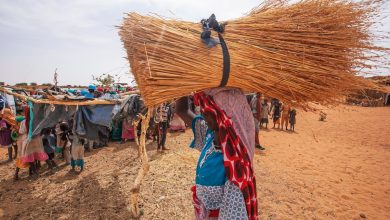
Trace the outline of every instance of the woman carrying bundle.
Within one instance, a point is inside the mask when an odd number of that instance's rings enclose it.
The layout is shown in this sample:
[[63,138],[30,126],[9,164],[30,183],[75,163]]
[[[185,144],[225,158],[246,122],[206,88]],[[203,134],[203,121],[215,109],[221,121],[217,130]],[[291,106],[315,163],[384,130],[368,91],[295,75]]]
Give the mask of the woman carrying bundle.
[[254,140],[255,131],[253,117],[250,108],[242,91],[238,89],[226,88],[217,88],[195,94],[194,98],[196,104],[200,107],[202,115],[195,115],[190,109],[188,103],[188,98],[182,98],[177,101],[176,108],[177,112],[187,124],[192,124],[192,128],[194,133],[194,140],[191,147],[201,151],[196,170],[196,177],[195,181],[196,185],[192,187],[193,197],[193,201],[196,219],[257,219],[257,209],[256,186],[253,168]]

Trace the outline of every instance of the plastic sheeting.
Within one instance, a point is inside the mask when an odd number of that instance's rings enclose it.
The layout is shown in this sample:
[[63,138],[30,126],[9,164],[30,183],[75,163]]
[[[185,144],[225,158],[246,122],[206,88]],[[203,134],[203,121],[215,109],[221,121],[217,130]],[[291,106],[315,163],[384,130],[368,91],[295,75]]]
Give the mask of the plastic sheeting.
[[129,96],[124,100],[120,106],[120,110],[113,116],[113,122],[117,122],[121,121],[126,118],[132,120],[140,113],[145,114],[147,110],[147,109],[144,104],[144,103],[139,94],[134,94]]
[[93,106],[80,106],[75,116],[75,133],[81,137],[86,138],[90,140],[98,140],[101,136],[108,137],[109,135],[109,128],[111,127],[112,119],[113,115],[112,114],[114,107],[114,105],[97,105]]
[[76,111],[76,106],[68,106],[58,105],[42,104],[34,103],[33,108],[33,115],[34,113],[32,128],[33,128],[32,135],[33,136],[39,135],[42,129],[45,128],[49,127],[53,127],[58,123],[62,121],[66,121],[67,122],[71,120]]

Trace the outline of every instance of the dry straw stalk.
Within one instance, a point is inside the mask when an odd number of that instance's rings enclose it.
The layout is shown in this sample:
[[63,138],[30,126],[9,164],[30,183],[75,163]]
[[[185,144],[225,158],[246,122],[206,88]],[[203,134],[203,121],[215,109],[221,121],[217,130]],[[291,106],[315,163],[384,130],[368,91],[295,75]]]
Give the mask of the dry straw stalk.
[[[357,2],[337,0],[305,0],[292,4],[287,1],[271,0],[252,10],[248,15],[228,22],[223,36],[228,46],[231,62],[230,77],[227,86],[241,88],[247,91],[257,91],[285,101],[294,102],[298,105],[305,106],[310,102],[325,104],[331,104],[340,100],[340,96],[357,89],[369,88],[380,89],[379,87],[357,75],[368,69],[386,64],[383,55],[390,53],[387,48],[376,46],[373,42],[381,37],[373,35],[370,29],[378,15],[382,0],[372,0]],[[199,37],[202,31],[201,24],[161,18],[156,16],[143,16],[136,13],[129,13],[120,27],[120,36],[126,50],[132,71],[147,106],[154,106],[165,101],[187,95],[193,92],[215,87],[219,85],[222,77],[223,57],[220,45],[208,49]],[[217,39],[217,34],[213,32],[213,36]]]

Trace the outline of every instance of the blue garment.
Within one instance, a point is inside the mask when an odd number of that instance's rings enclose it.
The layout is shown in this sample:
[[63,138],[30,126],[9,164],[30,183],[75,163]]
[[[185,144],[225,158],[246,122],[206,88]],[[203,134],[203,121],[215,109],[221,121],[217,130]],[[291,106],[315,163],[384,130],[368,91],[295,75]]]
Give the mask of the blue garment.
[[43,145],[44,149],[44,150],[47,154],[54,153],[55,153],[55,149],[56,145],[55,144],[55,140],[53,135],[43,135],[42,140]]
[[[220,186],[224,185],[227,180],[225,172],[225,168],[223,164],[223,155],[221,150],[216,149],[213,142],[214,140],[214,131],[208,129],[205,126],[203,129],[207,129],[205,137],[203,141],[204,145],[201,151],[196,170],[196,178],[195,180],[196,184],[206,186]],[[198,116],[193,119],[192,127],[194,134],[195,139],[201,137],[196,133],[202,130],[196,127],[196,123],[200,123],[205,121],[202,116]],[[193,149],[195,146],[194,141],[191,145]]]
[[88,86],[88,89],[91,90],[95,91],[96,90],[96,86],[91,84],[91,85]]
[[89,91],[83,90],[80,92],[80,95],[84,96],[85,98],[92,99],[94,98],[94,94],[91,94]]
[[71,159],[71,165],[74,169],[75,166],[78,166],[83,169],[84,165],[84,160],[82,159],[76,159],[78,160]]

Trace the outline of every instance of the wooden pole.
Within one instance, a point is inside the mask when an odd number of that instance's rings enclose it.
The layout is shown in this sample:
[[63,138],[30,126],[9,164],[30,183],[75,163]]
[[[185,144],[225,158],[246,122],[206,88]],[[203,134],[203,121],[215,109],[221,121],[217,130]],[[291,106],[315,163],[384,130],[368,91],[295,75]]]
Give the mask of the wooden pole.
[[89,101],[73,101],[53,100],[38,100],[31,97],[22,95],[17,93],[12,92],[2,87],[0,87],[0,91],[2,91],[6,93],[22,99],[26,101],[28,100],[34,103],[45,104],[64,105],[70,106],[74,106],[97,105],[105,105],[110,104],[112,105],[116,103],[112,101],[103,100],[99,100],[97,99]]
[[[137,146],[141,146],[140,145],[138,137],[137,132],[138,125],[140,121],[140,118],[137,118],[133,120],[133,126],[135,134],[135,141],[137,145]],[[137,152],[139,153],[139,157],[141,152],[141,151]]]
[[138,205],[139,196],[140,192],[141,186],[142,181],[148,172],[150,167],[148,160],[148,156],[147,156],[145,143],[146,139],[146,130],[149,124],[150,117],[152,113],[152,109],[150,107],[146,116],[141,116],[142,121],[141,125],[140,148],[139,148],[141,152],[141,166],[138,172],[138,174],[134,182],[133,186],[131,190],[131,209],[132,217],[135,218],[139,218],[140,216],[140,211]]

